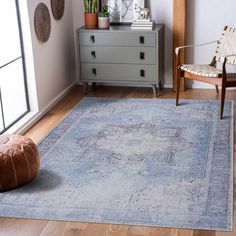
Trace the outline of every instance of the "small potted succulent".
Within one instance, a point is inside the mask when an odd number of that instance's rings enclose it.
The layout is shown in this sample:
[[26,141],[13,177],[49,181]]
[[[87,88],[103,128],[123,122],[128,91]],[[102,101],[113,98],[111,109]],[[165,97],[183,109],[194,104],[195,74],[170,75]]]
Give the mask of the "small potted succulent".
[[99,13],[98,22],[98,27],[102,29],[108,29],[110,25],[109,17],[110,13],[109,15],[109,10],[108,5],[104,5],[102,8],[100,15]]
[[97,28],[98,23],[97,10],[97,0],[84,0],[84,4],[85,12],[84,16],[85,24],[85,28],[89,29],[93,29]]

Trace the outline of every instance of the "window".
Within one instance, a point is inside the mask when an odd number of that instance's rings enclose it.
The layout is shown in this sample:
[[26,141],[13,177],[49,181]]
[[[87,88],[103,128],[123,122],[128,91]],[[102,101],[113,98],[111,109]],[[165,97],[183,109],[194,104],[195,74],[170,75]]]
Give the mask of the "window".
[[18,0],[0,0],[0,27],[1,31],[0,40],[0,133],[2,133],[9,128],[25,115],[29,110],[29,105],[27,91],[26,77],[24,59],[21,25],[19,9]]

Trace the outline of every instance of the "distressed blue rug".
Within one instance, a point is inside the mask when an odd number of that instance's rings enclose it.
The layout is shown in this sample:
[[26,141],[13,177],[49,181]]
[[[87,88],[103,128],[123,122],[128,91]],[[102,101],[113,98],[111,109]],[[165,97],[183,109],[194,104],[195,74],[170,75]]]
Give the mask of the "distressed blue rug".
[[77,105],[64,121],[59,124],[38,146],[42,157],[41,169],[37,178],[31,184],[16,190],[0,194],[0,216],[33,218],[40,219],[112,223],[185,228],[228,230],[232,230],[233,152],[233,109],[232,102],[227,101],[225,105],[225,120],[219,120],[219,101],[207,101],[181,100],[181,106],[175,107],[175,100],[143,99],[107,99],[85,98]]

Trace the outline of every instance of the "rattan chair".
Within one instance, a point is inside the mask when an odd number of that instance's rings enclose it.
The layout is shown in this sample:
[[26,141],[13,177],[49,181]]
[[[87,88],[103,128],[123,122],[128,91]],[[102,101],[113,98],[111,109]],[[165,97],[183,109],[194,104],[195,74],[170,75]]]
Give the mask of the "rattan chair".
[[[176,60],[176,80],[177,84],[176,93],[176,106],[178,106],[179,102],[180,79],[183,77],[189,79],[200,81],[215,85],[217,94],[219,92],[218,87],[221,87],[221,105],[220,118],[223,118],[224,105],[226,89],[228,87],[236,87],[236,73],[227,73],[226,68],[226,64],[232,64],[236,65],[236,29],[226,26],[219,40],[207,43],[196,45],[191,45],[179,47],[175,48]],[[211,63],[209,65],[181,64],[180,57],[181,50],[187,49],[188,48],[207,45],[213,43],[217,43],[216,51]],[[219,62],[222,68],[217,70],[216,66]]]

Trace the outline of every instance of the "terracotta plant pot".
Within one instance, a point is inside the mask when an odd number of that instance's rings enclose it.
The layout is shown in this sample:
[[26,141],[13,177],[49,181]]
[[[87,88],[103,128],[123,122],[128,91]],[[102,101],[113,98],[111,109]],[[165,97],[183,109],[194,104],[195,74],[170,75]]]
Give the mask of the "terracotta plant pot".
[[88,29],[96,29],[98,25],[98,20],[97,13],[85,13],[84,16],[85,24],[85,28]]
[[98,17],[98,27],[102,29],[108,29],[110,25],[109,17]]

